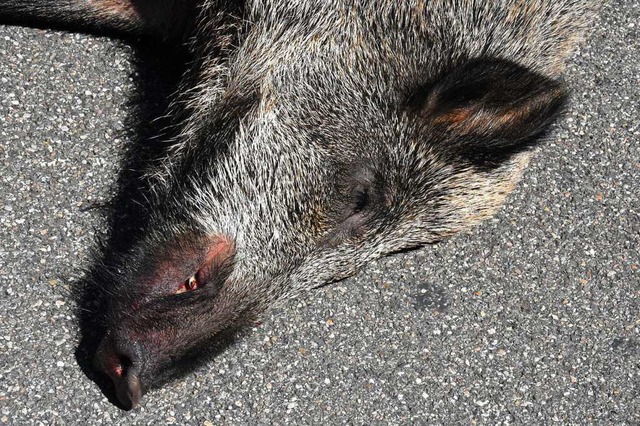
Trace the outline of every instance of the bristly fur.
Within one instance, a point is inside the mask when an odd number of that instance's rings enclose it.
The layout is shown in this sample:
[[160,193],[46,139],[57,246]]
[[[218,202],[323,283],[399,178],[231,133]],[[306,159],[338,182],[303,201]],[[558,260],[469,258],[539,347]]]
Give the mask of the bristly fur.
[[216,339],[223,331],[254,320],[272,305],[308,289],[349,276],[368,261],[381,255],[434,242],[471,227],[494,214],[517,183],[531,155],[531,149],[557,117],[568,95],[559,80],[565,61],[583,37],[598,8],[596,0],[355,0],[245,0],[161,1],[155,10],[152,1],[66,0],[50,7],[39,1],[9,0],[0,14],[0,21],[59,20],[69,24],[159,38],[184,47],[191,60],[169,112],[175,137],[165,141],[167,154],[150,166],[145,178],[149,188],[149,221],[131,249],[97,266],[108,304],[105,337],[98,356],[100,366],[109,374],[123,370],[113,359],[129,357],[134,385],[115,380],[124,404],[138,402],[138,378],[147,388],[167,376],[165,372]]

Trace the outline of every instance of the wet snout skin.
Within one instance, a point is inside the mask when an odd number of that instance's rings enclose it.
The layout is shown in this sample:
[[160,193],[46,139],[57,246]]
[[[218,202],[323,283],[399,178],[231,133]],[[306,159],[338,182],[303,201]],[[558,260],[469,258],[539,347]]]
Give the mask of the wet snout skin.
[[136,342],[126,343],[116,342],[111,336],[107,335],[103,339],[97,351],[94,363],[96,369],[110,377],[114,384],[117,398],[122,405],[124,409],[129,410],[137,407],[144,393],[144,388],[139,376],[142,363],[142,346]]

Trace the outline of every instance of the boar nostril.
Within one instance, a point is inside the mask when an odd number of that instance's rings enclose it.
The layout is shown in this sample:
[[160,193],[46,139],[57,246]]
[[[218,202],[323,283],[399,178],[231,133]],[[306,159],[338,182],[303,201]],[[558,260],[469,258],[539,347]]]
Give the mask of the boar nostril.
[[132,362],[129,357],[125,355],[121,355],[117,361],[113,368],[115,376],[120,377],[121,377],[127,373],[132,364]]
[[96,368],[110,377],[114,384],[117,398],[125,409],[131,409],[137,406],[143,394],[143,387],[139,376],[142,362],[141,351],[141,345],[135,342],[131,343],[117,344],[109,335],[103,339],[97,352],[95,362]]

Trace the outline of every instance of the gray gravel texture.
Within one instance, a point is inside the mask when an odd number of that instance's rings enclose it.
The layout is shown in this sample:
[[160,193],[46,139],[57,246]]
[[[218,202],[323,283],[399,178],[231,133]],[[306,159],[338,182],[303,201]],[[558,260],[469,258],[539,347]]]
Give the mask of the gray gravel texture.
[[539,153],[518,189],[498,215],[471,232],[434,246],[376,261],[356,277],[315,291],[268,316],[262,325],[201,369],[144,397],[142,408],[127,413],[116,408],[82,372],[74,358],[78,329],[68,288],[81,277],[105,218],[86,207],[109,199],[125,144],[129,94],[136,80],[130,60],[132,48],[108,39],[31,29],[0,27],[0,410],[0,424],[233,424],[640,424],[640,58],[640,1],[621,0],[608,3],[590,41],[572,59],[566,78],[574,93],[568,114]]

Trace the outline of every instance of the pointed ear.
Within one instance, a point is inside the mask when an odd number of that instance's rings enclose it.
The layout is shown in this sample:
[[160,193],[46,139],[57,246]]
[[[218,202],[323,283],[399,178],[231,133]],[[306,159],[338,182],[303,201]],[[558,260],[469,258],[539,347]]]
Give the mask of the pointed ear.
[[[445,139],[464,151],[479,152],[510,150],[531,144],[535,138],[545,131],[561,111],[567,97],[566,92],[561,84],[509,61],[497,59],[478,59],[457,67],[434,84],[418,92],[410,101],[411,107],[419,114],[419,119],[431,132],[446,133]],[[451,141],[450,137],[456,138],[455,142]]]

